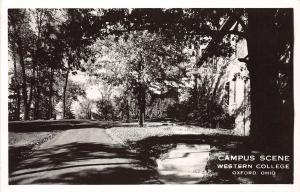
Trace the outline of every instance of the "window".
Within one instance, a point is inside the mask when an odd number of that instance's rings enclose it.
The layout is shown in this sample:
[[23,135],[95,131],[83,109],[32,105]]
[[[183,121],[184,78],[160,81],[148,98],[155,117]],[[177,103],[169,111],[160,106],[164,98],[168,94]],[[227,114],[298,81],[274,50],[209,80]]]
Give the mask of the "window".
[[225,85],[225,102],[228,106],[229,105],[229,101],[230,91],[230,82],[227,82]]

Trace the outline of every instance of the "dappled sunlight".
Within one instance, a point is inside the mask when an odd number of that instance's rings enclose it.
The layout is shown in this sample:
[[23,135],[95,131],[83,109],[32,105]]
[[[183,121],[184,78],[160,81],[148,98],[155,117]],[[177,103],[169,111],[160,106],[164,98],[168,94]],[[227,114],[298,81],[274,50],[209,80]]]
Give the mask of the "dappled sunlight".
[[135,154],[118,146],[88,143],[70,143],[65,145],[55,146],[50,148],[37,150],[29,157],[24,160],[10,171],[10,184],[47,183],[81,184],[89,184],[130,183],[145,182],[155,176],[155,171],[143,166]]

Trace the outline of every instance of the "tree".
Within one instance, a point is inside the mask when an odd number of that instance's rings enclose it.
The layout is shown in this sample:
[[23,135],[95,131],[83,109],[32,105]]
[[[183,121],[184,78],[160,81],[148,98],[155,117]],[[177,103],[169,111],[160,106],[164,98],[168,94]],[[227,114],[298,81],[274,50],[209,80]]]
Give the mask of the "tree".
[[126,86],[125,89],[130,91],[136,98],[139,109],[139,125],[143,126],[145,117],[146,99],[146,94],[153,92],[153,89],[162,93],[168,91],[167,81],[179,82],[180,73],[179,64],[185,61],[185,55],[182,51],[181,47],[170,43],[167,38],[162,36],[144,31],[145,32],[128,33],[121,37],[111,36],[111,39],[100,43],[104,46],[106,50],[102,50],[103,54],[107,52],[110,55],[105,55],[109,58],[103,61],[100,60],[97,66],[101,66],[106,70],[102,71],[97,75],[104,79],[109,83],[117,85],[121,83]]
[[[15,83],[17,83],[17,88],[19,88],[16,74],[17,70],[16,63],[17,57],[18,55],[18,60],[20,64],[21,70],[21,85],[23,105],[24,117],[25,121],[29,119],[30,105],[28,98],[27,81],[28,81],[26,67],[27,69],[27,57],[30,57],[30,52],[28,52],[32,46],[33,33],[30,28],[29,21],[29,16],[28,12],[24,9],[23,10],[19,9],[10,9],[8,13],[9,23],[9,37],[10,48],[13,54],[12,55],[14,62],[14,67]],[[19,95],[18,91],[16,95]]]
[[[65,79],[63,89],[63,116],[65,119],[66,111],[66,95],[69,77],[69,73],[74,70],[79,70],[85,71],[85,69],[81,66],[82,62],[87,62],[92,56],[89,48],[87,47],[95,41],[96,35],[99,35],[99,31],[101,31],[102,23],[98,17],[95,17],[89,9],[65,9],[65,21],[61,28],[61,33],[59,38],[63,43],[63,48],[64,58],[66,62],[66,65],[64,69],[65,73],[64,75]],[[74,75],[77,72],[73,72]]]
[[286,9],[266,9],[262,10],[252,9],[248,9],[248,35],[249,63],[251,87],[251,104],[252,108],[251,119],[251,134],[255,142],[259,146],[263,146],[271,150],[292,150],[293,126],[293,93],[292,89],[293,85],[293,72],[292,74],[293,64],[292,54],[293,48],[293,14],[292,10]]
[[[60,43],[57,39],[58,29],[57,31],[57,26],[60,22],[55,18],[57,10],[41,9],[13,9],[9,11],[9,28],[10,50],[12,53],[12,58],[14,65],[14,76],[22,78],[16,78],[12,84],[17,84],[13,87],[19,87],[22,81],[22,92],[24,111],[24,119],[29,120],[27,119],[51,118],[54,104],[52,102],[55,91],[53,87],[55,83],[55,73],[61,66],[62,55],[61,54]],[[20,97],[20,94],[17,90],[17,101]],[[17,102],[19,107],[22,102]],[[16,69],[20,66],[20,72]]]
[[[62,61],[63,57],[63,46],[61,42],[58,38],[60,32],[59,29],[61,22],[58,18],[58,16],[61,12],[61,10],[39,9],[34,9],[30,10],[33,18],[33,22],[35,26],[36,40],[33,55],[32,68],[33,72],[32,79],[33,94],[32,95],[36,98],[34,102],[34,109],[33,118],[37,119],[42,117],[40,112],[41,108],[45,108],[45,116],[44,118],[48,119],[52,118],[53,114],[53,110],[55,103],[53,103],[55,79],[59,75],[58,71],[64,66]],[[43,88],[44,85],[47,85],[48,89]],[[41,107],[41,101],[45,105]],[[44,99],[41,95],[45,95]]]

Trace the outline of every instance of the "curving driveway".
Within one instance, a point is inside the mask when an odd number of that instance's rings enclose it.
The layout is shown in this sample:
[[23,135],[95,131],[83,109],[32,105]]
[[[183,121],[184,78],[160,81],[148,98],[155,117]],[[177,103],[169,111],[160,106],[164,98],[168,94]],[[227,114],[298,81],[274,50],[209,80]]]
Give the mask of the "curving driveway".
[[9,183],[12,184],[127,184],[150,183],[157,183],[156,176],[156,171],[142,164],[135,154],[127,150],[115,141],[105,132],[105,128],[93,127],[70,129],[59,132],[55,137],[40,145],[38,149],[34,150],[27,158],[18,163],[10,173]]

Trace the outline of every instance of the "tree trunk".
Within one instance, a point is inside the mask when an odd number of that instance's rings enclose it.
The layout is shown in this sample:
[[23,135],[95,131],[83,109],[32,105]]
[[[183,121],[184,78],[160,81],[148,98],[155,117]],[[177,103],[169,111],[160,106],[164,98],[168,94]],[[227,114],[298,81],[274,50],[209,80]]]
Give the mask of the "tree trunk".
[[66,95],[68,82],[69,74],[69,69],[67,69],[65,80],[63,91],[63,119],[67,118],[66,117]]
[[41,91],[40,78],[40,72],[38,64],[37,66],[37,72],[36,70],[37,75],[37,79],[36,86],[35,95],[34,110],[34,119],[40,119],[41,115],[39,110],[40,106],[40,95]]
[[[35,55],[34,64],[35,64],[34,66],[36,69],[35,85],[34,94],[34,107],[33,118],[35,119],[39,119],[41,118],[41,114],[39,110],[40,106],[40,95],[41,91],[40,78],[40,59],[35,50],[34,55]],[[37,12],[36,18],[38,34],[37,35],[36,50],[39,50],[41,47],[41,34],[42,28],[41,30],[42,21],[41,16],[42,12],[40,12],[40,16]]]
[[35,62],[33,62],[33,66],[32,75],[33,79],[30,80],[30,89],[29,93],[28,106],[30,109],[31,105],[33,98],[35,88],[36,84],[36,76],[35,78],[36,70],[36,66]]
[[130,100],[129,102],[130,97],[128,98],[126,98],[126,110],[125,108],[126,112],[126,119],[127,117],[126,122],[129,123],[130,121]]
[[143,59],[141,51],[139,54],[140,56],[140,60],[138,64],[138,99],[139,117],[139,126],[142,127],[144,126],[145,114],[145,109],[146,105],[145,100],[145,86],[143,82],[143,67],[144,69],[143,63]]
[[49,98],[48,108],[48,112],[47,116],[49,116],[46,118],[50,119],[52,118],[53,112],[53,103],[52,101],[53,97],[52,99],[53,95],[53,90],[54,74],[54,70],[51,66],[50,71],[50,81],[49,92],[49,96],[48,100]]
[[198,109],[199,102],[199,98],[198,83],[198,78],[196,74],[194,74],[194,82],[193,95],[194,105],[195,109]]
[[139,97],[138,95],[139,105],[139,126],[142,127],[144,126],[145,114],[145,108],[146,104],[145,97],[145,89],[142,84],[141,86],[140,84]]
[[23,104],[24,116],[24,120],[29,120],[29,107],[27,101],[27,87],[26,82],[27,84],[26,72],[24,59],[22,43],[21,39],[19,37],[18,42],[18,52],[20,61],[22,76],[22,90]]
[[[290,31],[289,35],[287,35],[291,40],[291,46],[290,50],[291,52],[290,57],[290,61],[287,66],[287,70],[286,74],[288,78],[287,82],[286,93],[286,100],[282,105],[282,114],[285,114],[285,116],[282,115],[282,127],[285,127],[284,132],[285,132],[282,136],[282,142],[287,146],[287,150],[286,151],[291,153],[292,155],[294,151],[294,90],[293,92],[294,84],[294,75],[293,71],[294,53],[294,43],[293,45],[294,37],[294,20],[293,15],[294,15],[293,11],[290,11],[288,15],[288,22],[286,22],[289,27],[290,25]],[[286,34],[286,32],[283,33]]]
[[36,96],[34,110],[34,119],[40,119],[41,117],[40,110],[39,112],[40,104],[40,92],[41,94],[40,88],[37,88],[36,92]]
[[250,95],[251,103],[251,129],[250,134],[255,145],[259,147],[263,147],[269,151],[277,148],[278,149],[281,137],[280,130],[282,128],[280,124],[280,96],[277,82],[278,78],[278,72],[279,66],[277,57],[278,44],[278,40],[276,37],[276,30],[274,30],[274,9],[264,10],[263,11],[256,9],[248,9],[248,43],[249,61],[250,83],[251,91]]
[[20,116],[21,102],[20,87],[17,76],[17,70],[16,53],[15,54],[16,49],[14,45],[13,47],[13,51],[12,49],[13,54],[13,58],[14,70],[14,79],[16,86],[16,90],[15,90],[17,98],[16,101],[16,103],[17,107],[16,105],[15,118],[16,120],[20,120]]

